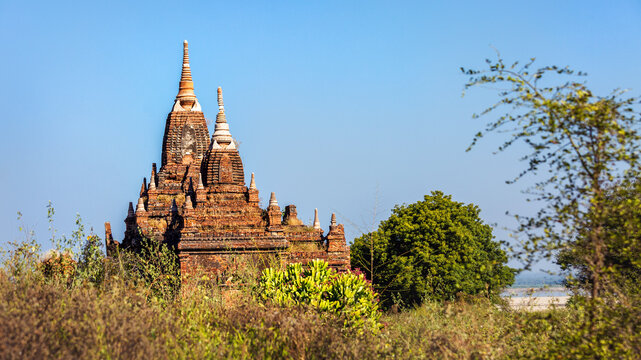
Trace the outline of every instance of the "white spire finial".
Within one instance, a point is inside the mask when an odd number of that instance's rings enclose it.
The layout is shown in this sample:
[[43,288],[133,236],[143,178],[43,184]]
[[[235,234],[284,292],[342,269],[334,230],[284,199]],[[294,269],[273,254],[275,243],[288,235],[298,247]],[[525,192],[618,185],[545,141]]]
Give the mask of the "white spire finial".
[[155,172],[152,167],[152,172],[150,177],[150,181],[148,186],[148,190],[156,190],[155,177]]
[[272,192],[270,197],[269,206],[279,206],[274,192]]
[[191,196],[188,194],[186,195],[185,204],[184,202],[185,209],[193,209],[193,205],[191,200]]
[[318,215],[318,210],[316,207],[314,211],[314,215],[313,228],[316,229],[321,229],[321,227]]
[[223,147],[232,143],[233,139],[230,133],[229,129],[229,125],[226,121],[222,93],[222,88],[218,86],[218,99],[219,111],[216,118],[215,129],[212,139],[213,139],[212,144],[216,143],[220,145],[224,145]]
[[203,182],[202,179],[202,174],[199,174],[199,179],[197,187],[197,190],[203,190],[204,188]]
[[138,201],[136,209],[136,213],[143,212],[147,211],[145,210],[144,201],[142,197],[141,196],[138,200]]
[[252,190],[256,190],[255,177],[254,173],[252,171],[251,175],[251,179],[249,189]]

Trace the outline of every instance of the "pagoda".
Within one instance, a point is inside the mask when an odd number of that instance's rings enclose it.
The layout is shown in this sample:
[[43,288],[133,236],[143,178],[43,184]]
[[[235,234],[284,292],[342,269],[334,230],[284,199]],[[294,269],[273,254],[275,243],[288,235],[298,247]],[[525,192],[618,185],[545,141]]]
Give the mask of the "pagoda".
[[177,251],[182,276],[201,271],[220,275],[249,261],[255,262],[270,258],[276,258],[285,263],[300,262],[305,263],[314,259],[326,259],[332,268],[342,271],[349,269],[349,248],[346,244],[343,225],[336,223],[336,216],[332,214],[328,233],[324,235],[316,209],[313,224],[307,226],[298,218],[295,205],[289,205],[282,211],[273,191],[266,209],[259,206],[259,193],[253,172],[248,187],[245,181],[245,174],[237,143],[231,135],[224,108],[222,89],[218,87],[218,110],[213,134],[210,139],[206,120],[199,102],[195,94],[188,54],[188,43],[184,40],[182,70],[178,92],[171,111],[166,120],[160,169],[153,163],[149,180],[143,179],[137,203],[130,202],[125,222],[126,228],[122,243],[113,239],[110,223],[105,223],[107,253],[112,255],[117,248],[138,250],[144,238],[167,244]]

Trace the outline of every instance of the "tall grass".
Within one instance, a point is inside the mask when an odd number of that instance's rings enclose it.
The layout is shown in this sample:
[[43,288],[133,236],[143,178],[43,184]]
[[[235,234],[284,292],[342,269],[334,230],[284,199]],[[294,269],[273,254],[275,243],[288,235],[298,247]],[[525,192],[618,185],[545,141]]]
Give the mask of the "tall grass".
[[[242,285],[220,287],[212,284],[205,276],[192,276],[180,286],[174,253],[168,248],[155,244],[148,245],[151,257],[124,252],[106,260],[99,250],[97,237],[83,234],[84,244],[73,250],[61,248],[44,259],[37,243],[30,238],[7,249],[0,273],[0,359],[200,359],[217,358],[244,359],[459,359],[578,358],[634,358],[639,352],[641,315],[638,305],[623,304],[603,312],[600,331],[609,341],[593,347],[594,339],[586,338],[579,319],[586,314],[578,300],[573,307],[535,313],[517,312],[479,298],[463,298],[450,302],[427,302],[419,307],[381,315],[382,329],[377,332],[364,332],[344,326],[344,320],[338,314],[322,313],[309,306],[278,306],[268,301],[261,301],[255,292],[260,267],[248,265],[233,275]],[[266,263],[277,266],[279,262],[266,259]]]

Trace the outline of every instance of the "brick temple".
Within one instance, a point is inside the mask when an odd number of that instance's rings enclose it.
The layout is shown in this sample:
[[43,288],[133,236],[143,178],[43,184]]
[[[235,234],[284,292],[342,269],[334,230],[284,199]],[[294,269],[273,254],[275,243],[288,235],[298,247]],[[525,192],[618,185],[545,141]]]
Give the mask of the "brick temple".
[[177,250],[182,275],[202,271],[222,274],[227,270],[249,261],[258,261],[274,254],[282,262],[307,262],[313,259],[325,259],[335,269],[342,271],[349,269],[349,248],[346,244],[343,225],[336,223],[336,216],[332,214],[328,233],[324,235],[316,209],[313,224],[307,226],[298,218],[295,205],[288,205],[282,211],[272,191],[266,210],[259,206],[259,192],[252,172],[249,186],[246,186],[246,177],[237,143],[231,135],[225,113],[221,87],[218,88],[218,111],[213,134],[210,138],[206,120],[194,90],[188,54],[188,45],[186,40],[183,46],[183,62],[178,94],[166,120],[160,169],[152,163],[149,183],[144,179],[136,205],[129,203],[124,239],[119,243],[113,239],[110,223],[105,223],[107,253],[112,254],[117,247],[136,249],[143,238],[166,243]]

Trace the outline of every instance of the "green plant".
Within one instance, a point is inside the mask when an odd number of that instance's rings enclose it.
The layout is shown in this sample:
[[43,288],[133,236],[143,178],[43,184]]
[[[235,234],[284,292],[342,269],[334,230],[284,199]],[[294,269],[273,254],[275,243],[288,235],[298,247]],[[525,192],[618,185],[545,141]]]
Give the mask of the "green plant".
[[[636,180],[631,183],[622,183],[607,189],[605,194],[608,204],[608,209],[615,209],[615,214],[606,218],[604,222],[604,229],[607,234],[608,240],[605,244],[603,262],[608,282],[607,287],[612,291],[625,294],[640,293],[641,269],[641,259],[638,255],[641,251],[641,183]],[[587,241],[577,241],[560,251],[556,257],[557,263],[565,270],[572,271],[573,276],[566,281],[570,287],[589,290],[591,285],[591,278],[588,265],[585,260],[586,254],[590,249],[585,247]]]
[[450,300],[456,298],[457,294],[480,294],[489,297],[496,297],[501,289],[513,282],[515,272],[505,265],[507,258],[499,243],[493,240],[491,227],[483,223],[479,216],[480,209],[472,204],[467,205],[455,201],[441,192],[436,191],[429,195],[425,195],[424,200],[408,205],[395,206],[390,217],[381,223],[378,230],[355,239],[351,249],[351,263],[353,268],[364,268],[369,276],[370,249],[373,241],[375,264],[374,288],[380,293],[384,304],[388,306],[395,302],[409,305],[420,304],[424,299],[439,300]]
[[378,320],[380,315],[375,294],[363,276],[350,273],[339,273],[328,267],[327,261],[313,260],[305,266],[299,263],[289,264],[284,270],[272,268],[263,270],[256,293],[260,300],[269,300],[281,306],[310,306],[322,312],[337,314],[344,316],[344,326],[360,329],[366,327],[377,330],[379,326]]
[[[507,106],[507,111],[488,124],[485,130],[476,135],[470,148],[484,135],[491,132],[508,133],[508,138],[497,150],[504,151],[517,144],[523,144],[529,152],[520,159],[526,162],[525,169],[509,183],[515,182],[527,175],[540,176],[528,190],[529,200],[541,206],[533,216],[515,216],[519,223],[518,232],[526,236],[518,253],[528,267],[540,257],[557,259],[566,269],[577,273],[580,287],[584,288],[573,300],[575,304],[583,304],[575,308],[575,321],[564,328],[554,340],[563,346],[551,349],[550,358],[626,358],[639,350],[639,338],[631,335],[640,326],[633,316],[639,303],[633,287],[626,286],[638,278],[638,257],[634,253],[641,248],[639,234],[641,219],[638,215],[639,200],[626,189],[636,182],[641,170],[639,159],[640,143],[638,104],[641,98],[624,96],[624,91],[616,90],[605,96],[597,96],[575,76],[585,76],[566,67],[549,66],[533,69],[534,58],[524,65],[506,65],[500,57],[495,61],[487,60],[489,68],[483,71],[462,69],[470,78],[465,89],[475,86],[499,86],[499,101],[480,114],[487,115]],[[586,292],[590,296],[586,304],[584,296]]]
[[[607,190],[619,182],[625,182],[637,178],[640,170],[639,155],[640,146],[639,121],[636,106],[638,98],[624,96],[624,91],[616,90],[604,97],[594,95],[586,85],[575,78],[584,74],[565,67],[549,66],[531,70],[534,59],[522,66],[517,62],[508,67],[500,57],[495,61],[487,60],[489,70],[461,70],[471,77],[465,88],[491,84],[505,87],[498,94],[500,100],[480,114],[487,115],[507,106],[507,112],[488,124],[484,132],[479,132],[475,137],[470,148],[486,133],[498,131],[508,134],[508,139],[497,149],[502,152],[520,142],[530,150],[522,159],[528,164],[512,183],[529,174],[543,176],[529,189],[530,199],[541,205],[540,210],[533,216],[516,216],[520,223],[519,232],[527,236],[520,254],[528,265],[539,256],[553,258],[559,250],[577,247],[583,249],[580,254],[590,280],[590,293],[592,298],[599,297],[608,285],[608,276],[616,275],[605,261],[605,253],[609,242],[614,240],[605,227],[608,219],[624,216],[624,209],[613,205],[607,195]],[[556,84],[547,78],[555,75],[567,77]]]
[[140,245],[136,252],[126,251],[120,251],[116,259],[112,260],[118,262],[122,267],[121,271],[126,278],[142,286],[146,289],[146,295],[151,298],[165,302],[170,301],[179,293],[181,280],[178,258],[174,250],[164,243],[149,239],[143,237],[140,241]]
[[[33,275],[39,261],[41,247],[37,240],[33,231],[28,229],[23,225],[19,225],[19,231],[25,233],[25,239],[21,241],[8,241],[9,249],[3,249],[1,252],[3,260],[3,268],[7,276],[12,279],[19,281],[25,278]],[[18,221],[22,221],[22,214],[17,211],[17,217]]]
[[77,280],[82,281],[87,281],[96,285],[102,283],[105,273],[104,258],[104,254],[102,250],[102,240],[96,235],[93,234],[88,236],[86,241],[79,256],[77,268]]

